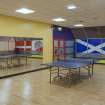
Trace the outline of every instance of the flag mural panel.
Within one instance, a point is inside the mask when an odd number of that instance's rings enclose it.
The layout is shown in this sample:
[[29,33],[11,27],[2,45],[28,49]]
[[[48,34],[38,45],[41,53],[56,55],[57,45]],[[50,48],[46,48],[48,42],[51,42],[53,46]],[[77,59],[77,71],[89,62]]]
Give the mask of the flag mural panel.
[[90,38],[86,40],[76,39],[76,51],[75,51],[77,58],[80,54],[81,57],[81,55],[90,54],[100,54],[105,55],[105,39],[101,38]]
[[87,51],[88,45],[87,40],[84,40],[76,39],[76,46],[75,44],[76,49],[75,47],[76,51],[75,50],[76,54],[77,55],[81,54],[85,51]]
[[29,52],[33,54],[32,55],[34,58],[37,54],[38,55],[41,57],[43,56],[43,42],[42,41],[44,40],[35,38],[32,39],[31,37],[31,40],[27,39],[28,40],[24,39],[26,40],[22,39],[24,40],[18,40],[20,39],[17,40],[15,46],[16,44],[16,51],[20,52],[23,51]]
[[105,51],[105,39],[101,39],[102,43],[103,43],[102,46],[102,50]]
[[[59,26],[53,26],[53,60],[68,60],[72,58],[73,56],[74,58],[74,39],[73,34],[70,28],[63,27]],[[60,27],[61,30],[59,30]]]

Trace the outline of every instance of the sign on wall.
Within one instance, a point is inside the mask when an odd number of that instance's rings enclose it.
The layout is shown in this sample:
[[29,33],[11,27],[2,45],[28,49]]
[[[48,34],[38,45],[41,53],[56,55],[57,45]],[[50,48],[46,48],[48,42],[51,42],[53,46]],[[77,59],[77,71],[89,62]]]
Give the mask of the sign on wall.
[[42,40],[32,40],[32,52],[35,54],[43,54],[43,45]]

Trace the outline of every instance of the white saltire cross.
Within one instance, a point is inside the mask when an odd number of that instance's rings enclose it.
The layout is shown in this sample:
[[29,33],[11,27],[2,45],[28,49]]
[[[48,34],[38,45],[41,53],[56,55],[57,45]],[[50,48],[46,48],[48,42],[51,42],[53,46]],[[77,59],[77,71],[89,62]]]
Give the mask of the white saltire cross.
[[77,39],[76,42],[87,47],[88,48],[90,49],[86,49],[88,50],[82,52],[82,54],[93,53],[91,52],[96,51],[102,54],[105,54],[105,51],[101,48],[105,47],[105,43],[102,43],[96,46],[93,45],[79,39]]

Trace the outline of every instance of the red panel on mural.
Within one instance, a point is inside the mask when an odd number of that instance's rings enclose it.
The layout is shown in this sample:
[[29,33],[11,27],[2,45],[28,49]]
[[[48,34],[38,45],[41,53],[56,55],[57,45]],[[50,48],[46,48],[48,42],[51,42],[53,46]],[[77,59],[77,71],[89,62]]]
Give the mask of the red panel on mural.
[[29,48],[26,48],[26,51],[31,51],[33,49]]
[[26,41],[26,46],[32,46],[32,41]]
[[16,46],[24,46],[24,41],[16,41]]
[[59,40],[55,39],[57,40],[53,40],[53,50],[54,48],[53,53],[53,60],[65,60],[65,40],[61,40],[57,39]]
[[24,51],[24,48],[16,48],[16,51]]

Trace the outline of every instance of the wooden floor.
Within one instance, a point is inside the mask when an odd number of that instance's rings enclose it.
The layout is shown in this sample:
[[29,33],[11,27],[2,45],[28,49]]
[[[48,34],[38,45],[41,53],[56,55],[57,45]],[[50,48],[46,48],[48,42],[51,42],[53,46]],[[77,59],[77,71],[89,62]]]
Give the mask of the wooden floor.
[[[49,71],[47,70],[39,71],[27,74],[14,77],[6,79],[1,79],[0,82],[0,105],[105,105],[105,65],[95,65],[95,71],[94,76],[91,80],[82,78],[81,82],[78,83],[71,86],[71,88],[57,84],[54,83],[52,84],[49,83]],[[86,75],[86,73],[82,73],[85,75]]]

